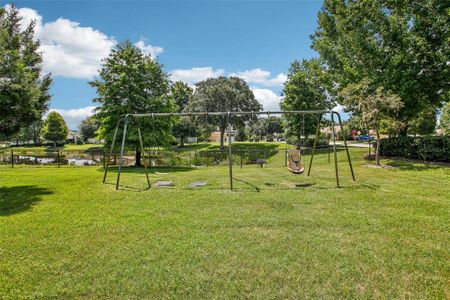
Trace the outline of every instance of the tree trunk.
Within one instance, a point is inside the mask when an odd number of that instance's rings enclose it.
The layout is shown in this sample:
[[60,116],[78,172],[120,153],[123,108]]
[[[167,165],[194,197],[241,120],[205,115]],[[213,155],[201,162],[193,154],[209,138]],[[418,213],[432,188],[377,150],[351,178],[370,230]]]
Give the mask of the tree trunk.
[[135,165],[136,167],[140,167],[142,166],[141,161],[141,153],[140,151],[136,151],[135,154]]
[[398,130],[398,136],[407,136],[408,128],[408,127],[406,124],[405,126],[401,126]]
[[[380,166],[379,152],[380,146],[380,136],[378,130],[376,130],[376,138],[377,136],[376,148],[375,157],[376,165]],[[370,141],[369,142],[370,144]]]
[[180,147],[184,147],[184,137],[181,136],[180,139]]
[[220,149],[223,150],[224,148],[224,138],[225,128],[222,128],[221,126],[220,131]]

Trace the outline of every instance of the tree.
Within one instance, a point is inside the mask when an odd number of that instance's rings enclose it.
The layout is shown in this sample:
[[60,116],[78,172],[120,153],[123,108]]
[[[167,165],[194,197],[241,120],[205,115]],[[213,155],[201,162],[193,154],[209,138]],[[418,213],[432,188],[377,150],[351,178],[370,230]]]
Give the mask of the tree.
[[343,131],[345,132],[340,133],[341,135],[347,139],[353,137],[352,131],[355,130],[356,132],[360,131],[358,132],[364,133],[367,129],[362,126],[362,122],[360,116],[356,115],[358,114],[354,114],[344,123],[343,127]]
[[[236,77],[219,77],[217,78],[211,78],[197,83],[193,98],[191,102],[188,106],[188,111],[205,111],[209,112],[220,111],[230,112],[245,111],[261,111],[262,105],[256,100],[254,95],[247,84],[243,79]],[[208,118],[208,123],[217,126],[220,132],[220,148],[224,149],[224,134],[228,124],[227,116],[214,116],[210,115]],[[243,125],[246,120],[256,119],[250,115],[243,116],[232,116],[231,123],[235,128]]]
[[448,66],[450,47],[448,40],[450,19],[447,2],[440,0],[420,0],[402,1],[380,0],[352,1],[325,0],[318,17],[318,27],[312,38],[313,43],[312,48],[320,54],[320,58],[326,63],[327,70],[339,89],[343,89],[350,84],[359,84],[367,78],[373,86],[386,89],[399,96],[403,105],[396,117],[399,134],[406,134],[412,120],[430,107],[435,110],[448,101],[450,94],[449,70]]
[[246,141],[248,139],[246,134],[245,125],[241,125],[236,129],[236,133],[235,140],[238,141]]
[[96,132],[99,128],[100,124],[99,120],[94,116],[89,116],[91,117],[88,117],[82,121],[79,127],[81,139],[85,144],[90,138],[95,138],[96,134]]
[[[139,48],[126,41],[117,45],[103,61],[99,76],[89,84],[97,89],[97,97],[93,100],[102,105],[96,109],[96,117],[101,123],[98,132],[98,136],[110,144],[114,130],[118,121],[123,120],[125,114],[132,113],[175,112],[177,107],[175,101],[169,96],[170,84],[168,77],[162,70],[162,66],[148,55],[144,55]],[[135,150],[135,166],[141,166],[141,152],[137,127],[139,121],[144,145],[153,145],[168,146],[173,139],[172,128],[174,122],[173,118],[130,118],[126,144],[128,149]],[[119,130],[123,133],[123,122],[121,122]]]
[[47,140],[53,142],[56,148],[56,143],[64,142],[67,138],[68,134],[68,128],[63,118],[59,113],[53,111],[50,112],[45,121],[42,130],[43,137]]
[[260,119],[262,120],[262,124],[264,135],[266,135],[266,139],[270,138],[268,136],[273,137],[274,134],[280,134],[284,132],[284,131],[281,118],[273,116],[269,116],[268,118]]
[[[183,112],[186,108],[191,100],[193,96],[193,90],[185,83],[179,81],[174,83],[171,87],[171,95],[173,99],[174,99],[178,106],[178,112]],[[184,139],[190,135],[197,135],[198,129],[196,125],[191,118],[187,117],[180,117],[178,123],[173,126],[172,132],[174,136],[180,139],[180,147],[184,147]]]
[[440,121],[440,127],[442,130],[444,134],[450,134],[450,102],[448,102],[444,107],[441,112]]
[[263,139],[264,133],[264,128],[263,119],[259,118],[255,120],[251,120],[248,124],[247,129],[248,127],[248,134],[251,139],[256,141],[260,141]]
[[178,106],[178,112],[181,112],[187,107],[193,96],[193,89],[186,84],[186,83],[179,81],[177,81],[171,85],[170,91],[172,97],[175,101]]
[[30,125],[26,127],[22,127],[17,135],[17,141],[20,141],[19,140],[24,142],[33,141],[34,145],[40,143],[41,137],[42,128],[44,123],[42,120],[37,120]]
[[177,124],[173,127],[172,131],[174,136],[179,138],[180,140],[180,147],[184,147],[184,143],[186,138],[198,135],[198,128],[189,117],[181,117]]
[[431,107],[428,110],[424,109],[421,113],[411,120],[409,123],[408,133],[416,135],[424,135],[431,134],[435,131],[437,124],[437,115],[438,111]]
[[[292,63],[288,74],[288,78],[285,83],[283,91],[284,97],[281,103],[281,109],[285,111],[298,110],[319,110],[330,109],[333,105],[332,96],[333,92],[330,90],[326,75],[320,61],[315,59],[308,61],[304,59],[301,63],[296,61]],[[314,133],[317,125],[317,115],[308,115],[290,114],[284,116],[284,126],[286,130],[287,136],[295,137],[299,143],[303,134],[303,129],[306,136]]]
[[401,108],[403,104],[398,96],[379,87],[377,88],[373,86],[366,80],[359,84],[349,84],[346,88],[342,90],[341,95],[346,105],[355,111],[360,114],[362,122],[368,128],[373,128],[376,134],[377,140],[377,144],[375,156],[376,164],[380,165],[379,157],[380,139],[380,127],[383,119],[392,118]]
[[20,129],[29,127],[34,122],[42,119],[42,115],[48,108],[48,104],[50,99],[49,88],[52,81],[49,74],[45,75],[42,74],[42,54],[39,50],[40,43],[34,37],[34,31],[35,21],[31,22],[25,29],[21,28],[21,18],[17,9],[13,6],[8,6],[5,8],[0,7],[0,122],[0,132],[5,135],[10,137],[19,133]]

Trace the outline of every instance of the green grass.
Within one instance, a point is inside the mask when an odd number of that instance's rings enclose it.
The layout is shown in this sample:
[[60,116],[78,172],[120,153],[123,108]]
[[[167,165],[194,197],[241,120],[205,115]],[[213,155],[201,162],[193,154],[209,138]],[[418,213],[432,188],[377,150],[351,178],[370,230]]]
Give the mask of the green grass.
[[[365,167],[366,162],[360,159],[366,149],[352,149],[357,182],[350,181],[344,151],[339,152],[342,189],[335,188],[333,163],[328,163],[326,154],[318,155],[314,162],[311,177],[291,175],[283,166],[283,154],[273,155],[264,169],[255,166],[235,167],[235,192],[228,191],[227,167],[157,169],[159,172],[172,171],[164,175],[150,174],[150,180],[174,180],[175,188],[145,189],[146,181],[142,170],[126,169],[122,177],[123,190],[116,192],[114,188],[115,170],[111,171],[106,184],[102,184],[102,170],[96,167],[0,167],[0,296],[7,299],[31,298],[345,298],[449,298],[449,285],[450,171],[448,167],[401,161],[385,161],[394,168],[378,169]],[[206,180],[210,185],[199,189],[191,189],[186,186],[196,180]]]
[[74,144],[67,144],[65,145],[60,147],[46,146],[17,146],[19,147],[14,146],[10,147],[0,148],[1,151],[8,151],[13,150],[16,152],[46,152],[50,151],[50,152],[59,150],[66,151],[76,151],[97,150],[101,150],[103,149],[103,145],[99,144],[80,144],[82,145]]

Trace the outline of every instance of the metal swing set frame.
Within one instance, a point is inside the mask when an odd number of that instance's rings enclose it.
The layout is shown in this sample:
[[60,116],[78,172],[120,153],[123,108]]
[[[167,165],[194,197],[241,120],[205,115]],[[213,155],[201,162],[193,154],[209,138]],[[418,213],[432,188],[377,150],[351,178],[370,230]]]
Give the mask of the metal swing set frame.
[[[310,176],[312,164],[316,148],[320,133],[320,124],[323,115],[330,114],[331,118],[334,161],[335,174],[336,178],[336,186],[340,188],[339,177],[335,125],[335,115],[342,132],[343,130],[342,120],[339,112],[331,110],[294,110],[292,111],[239,111],[217,112],[197,112],[175,113],[130,113],[125,115],[124,118],[119,120],[114,131],[110,152],[106,158],[106,164],[102,183],[106,182],[111,156],[112,156],[120,124],[123,119],[124,125],[120,150],[119,163],[116,182],[116,190],[120,190],[120,180],[124,159],[123,159],[127,133],[130,118],[138,118],[152,117],[154,122],[154,117],[199,116],[226,116],[228,125],[228,158],[229,180],[230,191],[233,191],[233,164],[232,166],[231,118],[232,116],[253,115],[251,116],[259,115],[284,114],[311,115],[318,115],[318,119],[315,137],[308,168],[307,176]],[[137,125],[138,134],[148,188],[152,188],[148,174],[148,169],[145,157],[145,153],[139,121]],[[348,148],[344,135],[343,140],[351,175],[353,181],[356,181]]]

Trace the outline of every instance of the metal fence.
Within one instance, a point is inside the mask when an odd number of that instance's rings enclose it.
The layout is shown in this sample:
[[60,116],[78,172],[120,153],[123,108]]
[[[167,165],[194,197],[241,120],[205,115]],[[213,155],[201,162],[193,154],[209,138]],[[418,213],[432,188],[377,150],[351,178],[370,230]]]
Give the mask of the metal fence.
[[[44,150],[40,151],[36,150],[10,149],[5,150],[0,150],[0,164],[13,166],[18,165],[44,165],[57,166],[59,167],[63,165],[79,166],[100,165],[104,165],[105,157],[105,153],[103,150],[89,151],[79,151],[73,150],[69,151],[63,150]],[[111,160],[114,160],[114,155]]]
[[[101,150],[90,151],[82,150],[32,150],[16,149],[0,150],[0,164],[9,166],[22,165],[37,166],[39,165],[60,167],[61,166],[104,166],[106,157],[105,151]],[[228,149],[201,149],[193,150],[188,148],[175,150],[169,149],[145,149],[145,155],[142,155],[142,160],[146,160],[148,166],[152,167],[193,166],[215,166],[226,165],[228,162]],[[238,147],[234,150],[232,158],[233,163],[241,167],[247,165],[267,163],[277,159],[277,165],[287,165],[287,147],[283,149],[278,148],[264,147],[260,149],[247,149],[242,147]],[[124,154],[124,165],[131,166],[135,164],[135,151],[129,151]],[[120,154],[119,152],[112,152],[109,163],[111,166],[118,165]],[[304,147],[301,153],[308,155],[311,149]],[[321,146],[322,150],[330,152],[331,148],[327,146]]]

